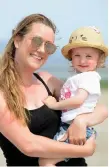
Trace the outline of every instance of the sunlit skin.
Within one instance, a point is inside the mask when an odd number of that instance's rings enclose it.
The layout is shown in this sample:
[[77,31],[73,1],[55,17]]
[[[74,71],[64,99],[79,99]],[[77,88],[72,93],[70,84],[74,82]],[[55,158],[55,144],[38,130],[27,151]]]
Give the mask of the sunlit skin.
[[96,70],[99,58],[99,54],[100,54],[98,50],[94,48],[88,47],[79,47],[81,48],[76,48],[72,49],[72,56],[71,54],[72,60],[72,65],[74,69],[78,72],[83,72],[92,71]]

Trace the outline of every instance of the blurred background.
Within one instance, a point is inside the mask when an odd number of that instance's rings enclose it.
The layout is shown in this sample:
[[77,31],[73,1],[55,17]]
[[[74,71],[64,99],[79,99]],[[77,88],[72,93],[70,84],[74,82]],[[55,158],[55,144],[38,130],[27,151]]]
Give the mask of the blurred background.
[[[36,13],[40,13],[45,15],[51,19],[57,26],[57,30],[55,42],[58,47],[57,51],[52,55],[50,57],[45,66],[43,66],[41,70],[47,71],[51,73],[57,77],[64,80],[73,74],[72,70],[68,61],[64,59],[61,53],[61,48],[67,43],[69,38],[72,31],[79,27],[84,26],[95,26],[99,28],[103,35],[104,39],[106,45],[108,45],[108,0],[66,0],[45,0],[47,1],[41,0],[21,0],[17,1],[13,0],[0,0],[0,19],[1,23],[0,30],[0,55],[1,55],[11,35],[12,31],[16,26],[16,25],[21,19],[30,14]],[[95,127],[98,133],[97,140],[97,149],[92,157],[87,158],[88,166],[108,166],[108,125],[107,120],[100,124]],[[101,84],[102,94],[101,98],[99,102],[107,106],[108,96],[108,90],[107,92],[108,86],[108,59],[106,59],[105,68],[98,70],[102,78]],[[0,165],[5,165],[5,159],[1,150],[0,151]]]

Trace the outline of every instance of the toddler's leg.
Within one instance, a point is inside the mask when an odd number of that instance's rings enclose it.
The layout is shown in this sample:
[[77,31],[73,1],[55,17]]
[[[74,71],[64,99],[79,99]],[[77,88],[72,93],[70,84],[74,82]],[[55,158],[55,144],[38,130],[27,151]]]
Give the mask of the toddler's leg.
[[55,166],[55,164],[59,162],[65,160],[63,159],[55,159],[57,158],[51,159],[43,158],[39,158],[39,166]]

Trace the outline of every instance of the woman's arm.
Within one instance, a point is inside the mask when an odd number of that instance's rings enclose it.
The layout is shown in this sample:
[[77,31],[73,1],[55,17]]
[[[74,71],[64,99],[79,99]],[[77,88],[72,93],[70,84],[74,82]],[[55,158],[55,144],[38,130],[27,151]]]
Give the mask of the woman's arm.
[[[80,146],[72,145],[55,141],[47,138],[32,134],[29,130],[28,127],[24,127],[21,123],[16,120],[17,119],[11,120],[9,119],[10,115],[9,111],[5,113],[3,117],[0,118],[0,132],[11,142],[23,153],[28,156],[33,157],[39,157],[52,158],[56,158],[75,157],[83,157],[92,155],[94,151],[95,147],[94,139],[93,138],[88,141],[85,146]],[[17,135],[14,134],[18,133],[17,134]]]
[[[12,116],[3,101],[4,100],[0,98],[1,101],[0,106],[0,132],[11,142],[23,153],[28,156],[32,157],[36,157],[55,158],[76,157],[83,157],[92,155],[94,151],[95,147],[95,142],[93,138],[92,138],[89,140],[87,142],[84,146],[79,146],[67,144],[52,140],[48,138],[37,135],[32,134],[28,128],[27,126],[22,125],[20,121],[19,122],[16,118],[12,118]],[[17,132],[17,136],[16,134]]]
[[96,108],[93,110],[95,111],[89,114],[86,114],[80,115],[75,119],[79,120],[82,124],[84,122],[85,123],[87,127],[93,126],[101,123],[108,117],[108,111],[106,107],[106,106],[99,104],[97,104]]

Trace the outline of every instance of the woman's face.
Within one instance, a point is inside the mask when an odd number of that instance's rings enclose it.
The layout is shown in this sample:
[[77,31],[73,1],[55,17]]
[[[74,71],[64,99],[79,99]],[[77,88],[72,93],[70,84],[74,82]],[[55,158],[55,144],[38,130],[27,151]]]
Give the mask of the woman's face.
[[[38,69],[45,63],[48,58],[48,57],[50,54],[46,51],[45,46],[46,42],[50,42],[48,43],[52,44],[54,43],[55,35],[52,29],[52,28],[49,27],[43,24],[39,23],[33,23],[33,24],[30,31],[25,35],[23,39],[21,39],[18,37],[16,37],[15,41],[14,41],[16,49],[15,60],[16,63],[20,65],[24,65],[22,66],[26,68],[31,68],[33,71]],[[41,46],[39,47],[35,47],[34,42],[33,44],[33,39],[35,39],[35,37],[41,37],[42,41],[43,41]]]

